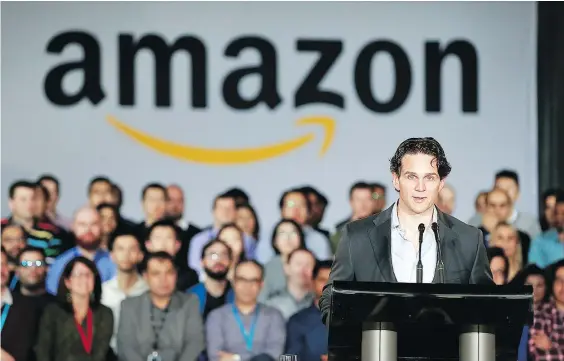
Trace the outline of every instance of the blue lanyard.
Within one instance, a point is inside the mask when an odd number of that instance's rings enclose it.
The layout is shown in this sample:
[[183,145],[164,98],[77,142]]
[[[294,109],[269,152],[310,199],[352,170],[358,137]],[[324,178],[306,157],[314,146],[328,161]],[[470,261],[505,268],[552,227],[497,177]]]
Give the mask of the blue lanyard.
[[12,290],[14,290],[18,282],[18,280],[17,276],[13,275],[15,276],[13,277],[11,282],[10,283],[9,289]]
[[3,328],[11,305],[10,304],[6,304],[4,307],[4,309],[2,312],[0,322],[0,332],[1,332]]
[[253,342],[259,311],[259,305],[256,306],[253,319],[251,325],[249,332],[247,332],[245,328],[239,312],[235,305],[233,303],[232,307],[233,313],[245,341],[247,351],[252,351],[253,346]]

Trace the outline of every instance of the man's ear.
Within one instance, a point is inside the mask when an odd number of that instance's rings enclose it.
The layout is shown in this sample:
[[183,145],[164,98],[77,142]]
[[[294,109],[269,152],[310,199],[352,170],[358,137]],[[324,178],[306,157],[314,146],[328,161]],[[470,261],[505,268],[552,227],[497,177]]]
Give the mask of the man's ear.
[[397,173],[393,172],[392,175],[392,182],[395,190],[399,192],[399,187],[400,189],[399,182],[399,175]]

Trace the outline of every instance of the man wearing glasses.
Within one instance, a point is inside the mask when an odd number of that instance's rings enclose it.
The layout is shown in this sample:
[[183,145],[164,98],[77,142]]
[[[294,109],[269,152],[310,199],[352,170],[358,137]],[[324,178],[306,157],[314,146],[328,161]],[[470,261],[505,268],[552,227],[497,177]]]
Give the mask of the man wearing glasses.
[[18,287],[13,291],[15,295],[30,299],[34,304],[40,314],[48,303],[54,301],[55,297],[47,293],[45,283],[47,270],[45,253],[43,249],[30,246],[26,246],[20,253],[18,257],[18,264],[16,268],[16,277],[18,280]]
[[231,266],[232,260],[232,253],[231,249],[227,244],[220,240],[213,240],[202,249],[201,266],[205,274],[204,281],[188,289],[188,292],[194,294],[198,297],[199,301],[200,312],[204,321],[206,320],[209,313],[215,309],[220,307],[227,303],[232,303],[234,300],[234,294],[230,284],[227,278],[227,274]]

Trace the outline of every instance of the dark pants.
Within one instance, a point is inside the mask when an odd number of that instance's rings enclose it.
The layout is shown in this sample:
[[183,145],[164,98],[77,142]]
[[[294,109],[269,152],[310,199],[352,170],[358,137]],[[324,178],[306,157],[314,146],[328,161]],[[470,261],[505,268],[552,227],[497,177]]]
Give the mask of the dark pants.
[[250,359],[250,361],[275,361],[275,360],[272,356],[263,353],[255,356]]

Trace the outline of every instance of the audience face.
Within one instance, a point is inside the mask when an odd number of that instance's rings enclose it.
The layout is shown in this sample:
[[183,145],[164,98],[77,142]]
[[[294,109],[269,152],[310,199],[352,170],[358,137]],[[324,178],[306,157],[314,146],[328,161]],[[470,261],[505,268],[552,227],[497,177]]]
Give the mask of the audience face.
[[564,267],[560,267],[556,272],[553,288],[553,292],[555,300],[560,309],[564,309]]
[[155,221],[162,219],[164,216],[166,204],[166,194],[162,189],[158,188],[150,188],[146,190],[145,195],[143,201],[143,208],[145,216],[145,219]]
[[113,199],[112,194],[112,186],[109,182],[105,181],[100,181],[93,183],[90,190],[89,199],[90,206],[94,208],[103,203],[111,203],[112,199]]
[[14,225],[9,225],[4,228],[1,237],[2,245],[7,253],[11,263],[17,262],[17,258],[22,249],[24,249],[26,245],[26,241],[25,236],[21,227]]
[[185,205],[184,202],[184,195],[182,189],[177,186],[172,185],[167,187],[167,191],[166,212],[167,216],[176,221],[181,219],[183,215]]
[[202,267],[206,275],[216,280],[221,280],[225,279],[229,270],[231,266],[231,261],[229,253],[227,246],[218,242],[214,242],[205,252],[204,256],[202,260]]
[[401,161],[400,175],[393,173],[393,182],[395,189],[399,191],[400,202],[403,203],[406,212],[410,214],[420,214],[425,212],[432,208],[437,202],[439,193],[444,185],[444,180],[441,180],[438,173],[437,162],[432,156],[420,153],[418,154],[406,154]]
[[42,218],[46,215],[48,203],[46,199],[42,189],[38,186],[35,190],[34,199],[33,215],[38,218]]
[[158,226],[153,229],[146,244],[147,251],[154,252],[163,251],[167,253],[172,256],[176,255],[180,248],[180,242],[176,238],[176,234],[173,228],[168,226]]
[[99,212],[100,219],[101,225],[101,230],[102,234],[107,235],[111,234],[116,229],[118,220],[117,218],[117,214],[115,214],[114,210],[108,207],[103,207]]
[[545,202],[544,215],[546,220],[551,227],[555,226],[555,216],[556,196],[553,195],[546,197]]
[[279,251],[282,256],[288,256],[291,252],[300,247],[300,235],[298,231],[293,224],[289,223],[281,223],[278,227],[276,231],[275,244]]
[[20,187],[16,188],[12,199],[9,200],[9,207],[12,214],[16,218],[28,221],[32,219],[33,217],[35,197],[35,189],[26,187]]
[[513,227],[504,225],[502,226],[498,226],[494,233],[492,235],[492,239],[490,242],[491,244],[496,246],[502,248],[506,256],[511,260],[515,258],[517,252],[517,248],[519,241],[518,235]]
[[439,194],[439,199],[438,206],[441,211],[445,213],[450,215],[453,213],[455,205],[455,194],[453,190],[449,187],[443,187]]
[[244,243],[241,232],[237,229],[233,227],[230,227],[225,229],[216,237],[224,242],[231,248],[234,260],[239,260],[240,256],[243,251],[244,247]]
[[483,192],[481,192],[477,197],[475,201],[475,210],[478,214],[482,214],[486,212],[486,201],[487,193]]
[[173,294],[176,288],[177,274],[175,267],[169,260],[151,259],[147,265],[147,269],[144,276],[151,293],[158,297],[168,297]]
[[545,296],[546,290],[546,286],[545,279],[543,276],[536,274],[531,274],[526,279],[525,284],[533,286],[533,299],[534,303],[542,302]]
[[307,202],[305,196],[301,193],[288,193],[283,202],[282,214],[282,218],[288,219],[292,219],[301,226],[305,225],[308,218],[308,213]]
[[506,283],[506,278],[505,276],[507,271],[506,266],[505,260],[501,257],[497,256],[499,257],[494,257],[490,262],[490,267],[492,274],[494,283],[497,285],[502,285]]
[[83,208],[76,213],[72,229],[76,239],[76,244],[85,250],[94,251],[99,247],[101,234],[100,218],[96,210],[91,208]]
[[237,209],[236,218],[236,223],[239,228],[246,234],[250,236],[254,234],[256,227],[256,221],[253,214],[249,209],[245,207],[240,207],[242,208]]
[[139,242],[133,235],[122,235],[115,238],[111,253],[111,257],[118,270],[121,272],[126,273],[136,272],[136,265],[141,262],[143,258],[143,254],[140,248]]
[[240,304],[252,304],[256,302],[263,285],[261,270],[258,266],[250,262],[244,262],[236,267],[233,285],[236,299]]
[[329,279],[330,272],[330,268],[323,268],[319,269],[318,273],[314,281],[315,292],[316,298],[320,298],[322,294],[323,290]]
[[213,214],[216,226],[220,227],[227,224],[234,222],[236,217],[236,209],[235,200],[232,198],[226,197],[228,198],[220,198],[216,200],[213,212]]
[[41,289],[45,287],[46,269],[45,258],[41,253],[34,251],[26,251],[20,256],[21,262],[17,265],[16,272],[21,286],[31,291]]
[[80,262],[77,262],[74,266],[70,274],[69,278],[64,280],[65,284],[68,289],[71,296],[78,296],[82,298],[89,297],[92,292],[93,292],[95,283],[95,277],[91,270],[87,266]]
[[555,209],[555,217],[554,221],[559,232],[561,232],[564,227],[564,202],[561,202],[556,204]]
[[498,178],[495,182],[495,188],[498,188],[505,191],[508,195],[510,198],[511,203],[513,203],[513,204],[518,200],[519,196],[519,187],[517,183],[513,179],[509,178],[505,178],[501,177],[503,178]]
[[7,255],[3,252],[1,253],[0,272],[0,285],[2,289],[3,290],[7,285],[10,275],[10,271],[8,267],[8,260]]
[[308,196],[311,206],[311,211],[309,215],[309,219],[308,224],[314,227],[318,226],[321,222],[324,214],[325,208],[324,203],[323,205],[317,195],[313,193],[309,193]]
[[56,183],[50,180],[42,180],[40,183],[44,186],[45,186],[49,193],[49,200],[47,206],[48,211],[54,213],[56,212],[56,208],[59,201],[59,191]]
[[373,204],[372,193],[369,189],[361,188],[353,190],[350,199],[350,207],[351,205],[353,219],[359,219],[367,217],[371,215],[373,211]]
[[384,208],[386,204],[385,194],[385,190],[379,187],[374,187],[371,195],[372,201],[372,213],[377,214],[375,213],[380,213]]
[[490,212],[493,213],[499,222],[503,221],[507,221],[511,215],[512,210],[512,206],[511,199],[505,191],[499,190],[494,190],[489,193],[486,199],[486,212]]
[[312,280],[312,276],[313,270],[315,266],[315,259],[308,251],[302,250],[294,252],[289,260],[284,266],[285,272],[287,276],[288,280],[288,284],[293,284],[300,287],[307,287],[311,284]]

